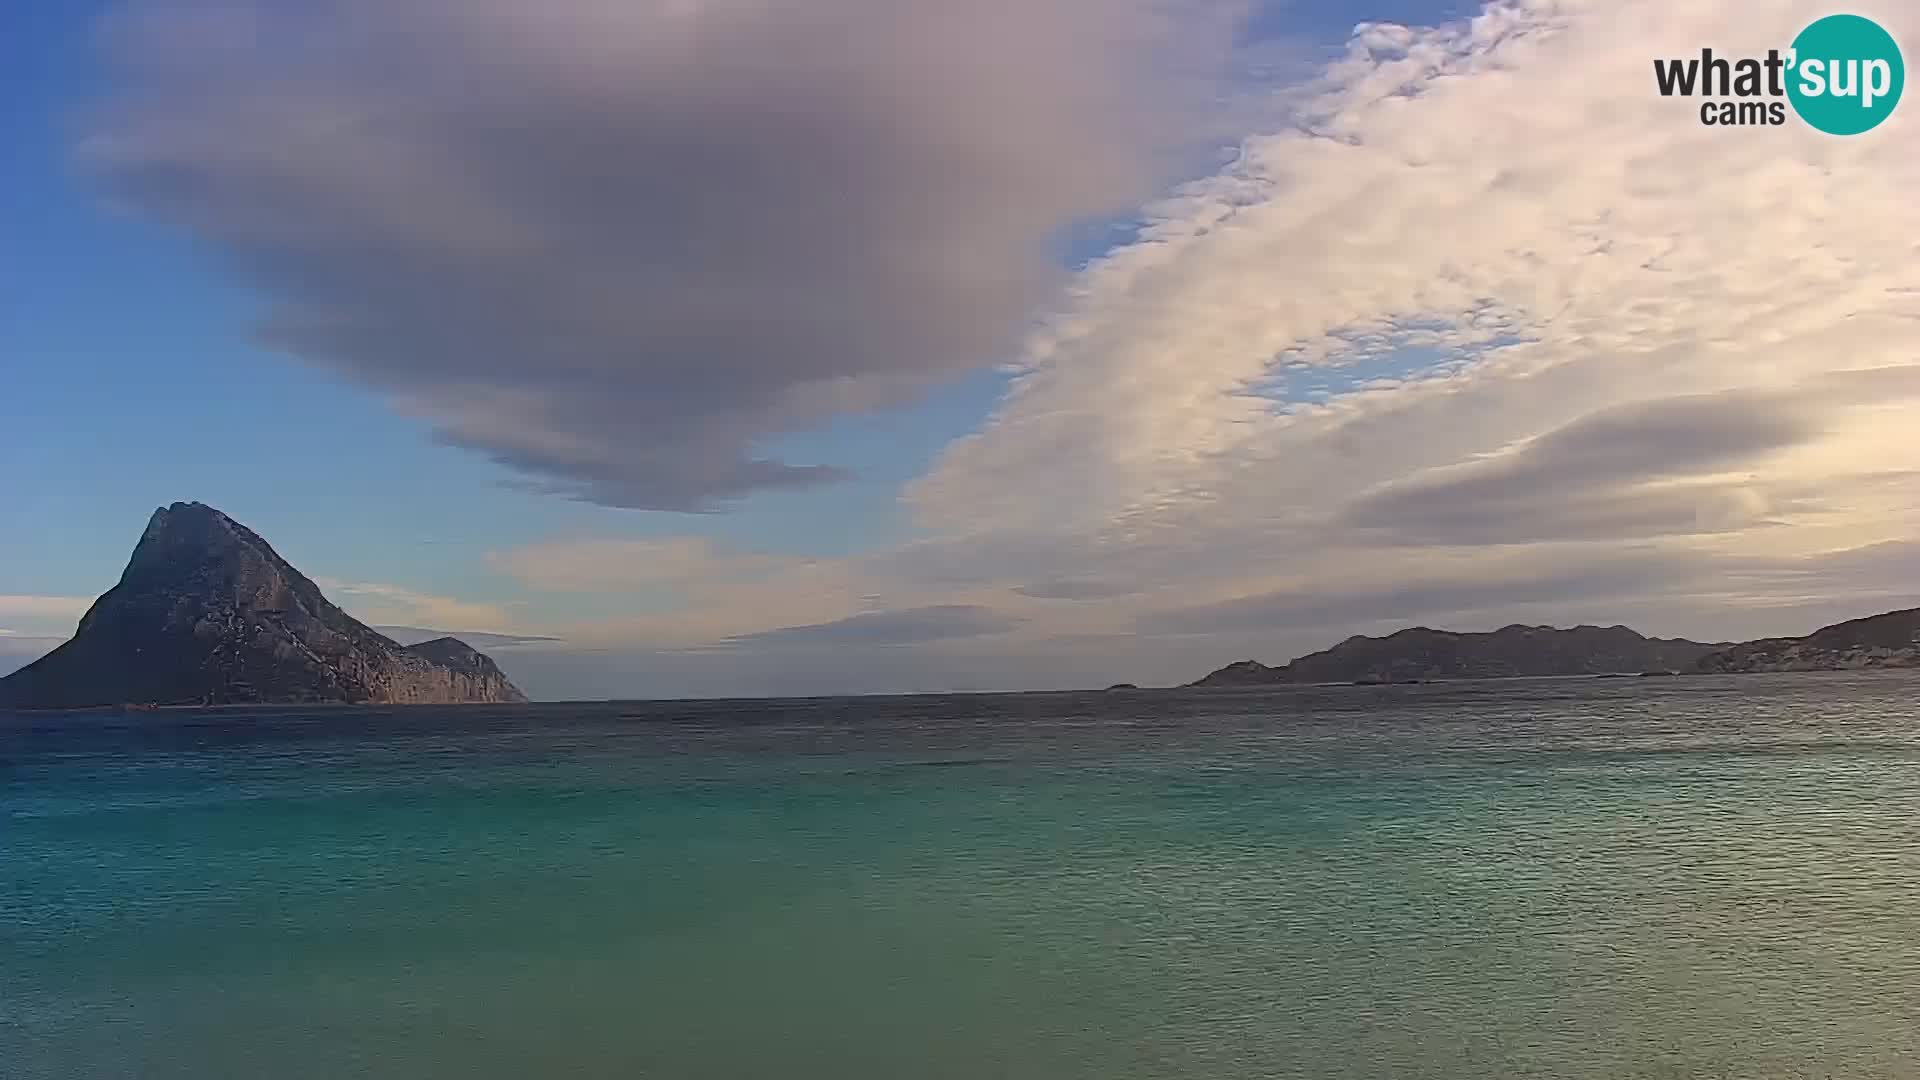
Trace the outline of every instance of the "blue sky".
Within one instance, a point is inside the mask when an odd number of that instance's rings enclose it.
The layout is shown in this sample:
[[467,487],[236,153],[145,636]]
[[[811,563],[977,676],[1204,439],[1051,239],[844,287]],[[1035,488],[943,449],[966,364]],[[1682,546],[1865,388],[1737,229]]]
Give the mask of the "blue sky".
[[[8,224],[0,276],[0,466],[12,527],[0,530],[0,635],[56,641],[84,600],[111,585],[153,507],[192,498],[226,509],[369,620],[558,636],[565,646],[502,659],[544,696],[1044,686],[1181,676],[1246,654],[1270,659],[1405,618],[1474,623],[1573,616],[1704,635],[1791,628],[1840,593],[1886,594],[1915,530],[1895,469],[1907,456],[1891,392],[1866,403],[1825,388],[1839,367],[1895,366],[1914,291],[1910,255],[1878,254],[1903,229],[1910,112],[1850,143],[1807,142],[1796,128],[1716,141],[1634,88],[1646,53],[1789,38],[1814,5],[1703,2],[1690,22],[1654,4],[1273,3],[1217,35],[1204,0],[1180,26],[1129,21],[1152,4],[826,0],[777,25],[724,25],[723,52],[686,59],[651,15],[571,2],[484,15],[434,1],[392,6],[369,37],[319,4],[303,26],[360,66],[333,67],[266,4],[254,23],[186,21],[179,0],[25,5],[0,41],[0,199]],[[1835,263],[1798,263],[1799,316],[1734,287],[1753,221],[1794,243],[1817,218]],[[1525,488],[1554,447],[1593,430],[1667,441],[1678,465],[1617,474],[1555,457],[1552,506]],[[1757,425],[1780,393],[1831,412],[1717,440],[1718,414],[1674,434],[1662,396],[1684,392],[1734,400]],[[1652,159],[1727,165],[1668,191],[1611,170]],[[1423,612],[1391,598],[1460,594],[1491,573],[1506,607]],[[124,9],[157,13],[107,54],[101,20]],[[1196,632],[1213,611],[1278,611],[1269,625]],[[265,321],[319,312],[322,320],[268,345]],[[387,40],[464,43],[394,64]],[[841,479],[808,485],[764,462],[837,468]],[[908,80],[882,109],[847,106],[887,79]],[[938,14],[937,49],[892,62]],[[1621,559],[1646,559],[1641,589],[1619,588]],[[354,121],[310,132],[287,126],[314,114]],[[765,76],[778,91],[742,97],[740,80]],[[874,65],[843,72],[810,53]]]

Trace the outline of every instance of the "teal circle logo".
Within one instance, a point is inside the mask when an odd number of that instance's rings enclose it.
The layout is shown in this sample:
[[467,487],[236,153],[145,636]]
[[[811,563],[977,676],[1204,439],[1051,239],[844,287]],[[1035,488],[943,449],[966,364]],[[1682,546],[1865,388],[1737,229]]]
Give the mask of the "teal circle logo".
[[1904,85],[1904,63],[1897,43],[1887,31],[1871,20],[1851,13],[1823,17],[1804,28],[1791,44],[1788,96],[1799,117],[1815,128],[1832,135],[1855,135],[1875,128],[1889,116],[1900,99]]

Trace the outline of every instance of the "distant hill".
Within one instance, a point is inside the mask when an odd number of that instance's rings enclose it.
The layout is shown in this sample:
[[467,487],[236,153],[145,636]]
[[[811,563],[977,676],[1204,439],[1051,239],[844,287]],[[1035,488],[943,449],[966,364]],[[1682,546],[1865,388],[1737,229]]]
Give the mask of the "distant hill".
[[1701,658],[1695,669],[1703,672],[1742,672],[1844,670],[1883,667],[1890,668],[1920,667],[1920,609],[1906,609],[1829,625],[1803,637],[1761,639],[1729,647]]
[[1682,671],[1725,646],[1678,639],[1648,638],[1625,626],[1579,626],[1569,629],[1513,624],[1491,632],[1466,633],[1415,627],[1381,637],[1354,636],[1328,649],[1274,668],[1248,659],[1226,666],[1189,685],[1216,686],[1303,683],[1399,682],[1420,680]]
[[197,503],[176,503],[155,511],[119,582],[88,609],[71,640],[0,681],[0,705],[27,708],[63,708],[127,704],[216,704],[296,702],[403,703],[519,702],[527,699],[489,659],[456,638],[443,637],[407,648],[366,626],[326,600],[315,584],[283,560],[262,538],[213,508]]

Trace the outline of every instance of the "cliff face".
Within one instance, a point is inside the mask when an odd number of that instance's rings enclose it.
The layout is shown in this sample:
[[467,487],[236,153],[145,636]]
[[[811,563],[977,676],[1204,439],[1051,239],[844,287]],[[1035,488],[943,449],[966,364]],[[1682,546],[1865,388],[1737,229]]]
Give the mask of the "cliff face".
[[442,637],[404,648],[402,652],[425,661],[429,669],[422,677],[424,683],[434,694],[447,695],[433,700],[478,701],[522,701],[526,700],[490,658],[455,637]]
[[1355,636],[1327,650],[1304,656],[1278,668],[1243,660],[1214,672],[1192,685],[1203,686],[1284,683],[1383,682],[1415,680],[1622,673],[1683,670],[1721,646],[1676,639],[1648,638],[1626,627],[1581,626],[1570,629],[1515,624],[1486,633],[1459,633],[1422,627],[1406,629],[1381,638]]
[[406,648],[365,626],[326,600],[316,585],[279,557],[263,539],[218,511],[198,503],[177,503],[155,511],[118,584],[100,597],[82,618],[72,640],[0,682],[0,703],[19,707],[62,708],[129,703],[202,704],[292,702],[403,703],[519,702],[526,699],[489,660],[451,637]]
[[1920,667],[1920,609],[1906,609],[1826,626],[1804,637],[1763,639],[1736,645],[1701,658],[1695,668],[1703,672],[1746,672],[1836,670],[1884,667]]

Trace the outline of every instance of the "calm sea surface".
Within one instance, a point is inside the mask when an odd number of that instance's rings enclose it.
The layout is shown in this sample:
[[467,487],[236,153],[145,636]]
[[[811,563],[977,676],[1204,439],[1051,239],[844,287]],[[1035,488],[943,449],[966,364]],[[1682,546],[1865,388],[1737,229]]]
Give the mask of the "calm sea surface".
[[1912,1078],[1920,1069],[1920,678],[1866,674],[1507,682],[1447,686],[839,700],[0,716],[0,1078],[84,1077],[1239,1078]]

